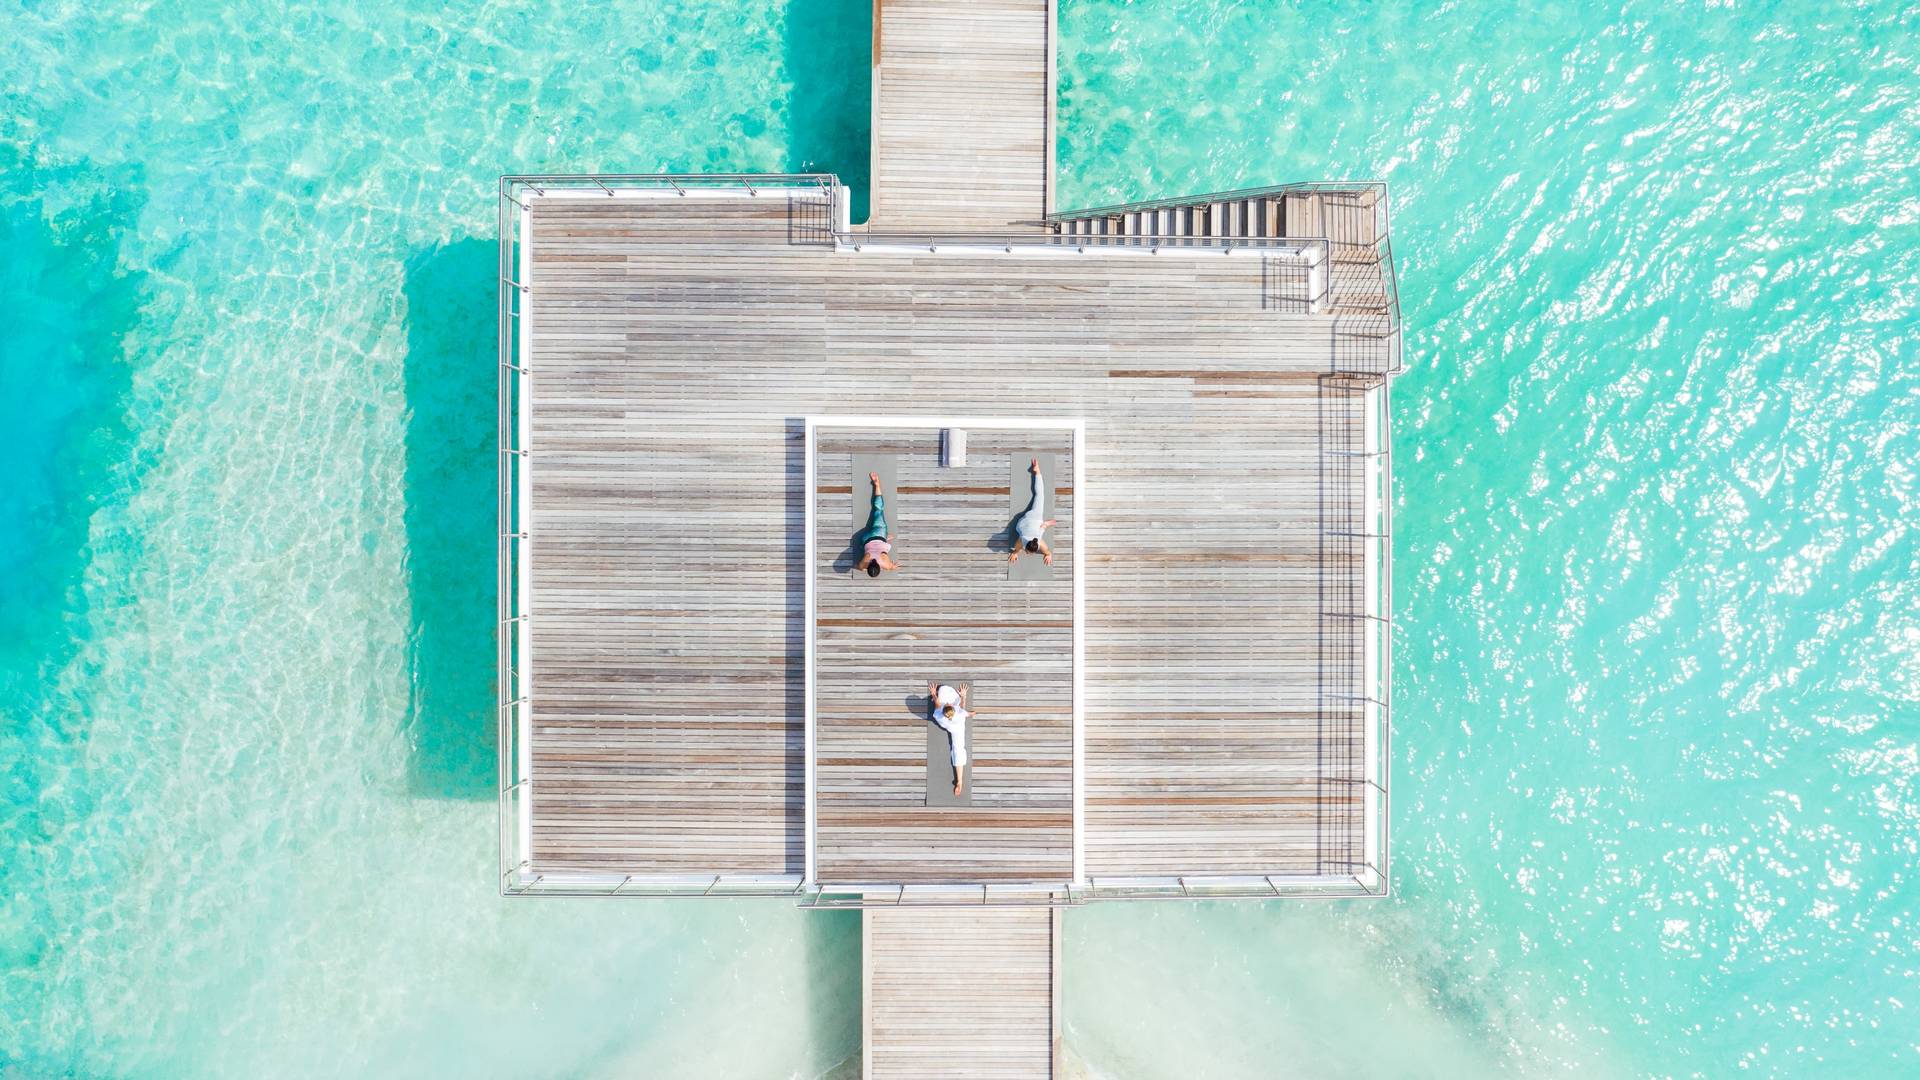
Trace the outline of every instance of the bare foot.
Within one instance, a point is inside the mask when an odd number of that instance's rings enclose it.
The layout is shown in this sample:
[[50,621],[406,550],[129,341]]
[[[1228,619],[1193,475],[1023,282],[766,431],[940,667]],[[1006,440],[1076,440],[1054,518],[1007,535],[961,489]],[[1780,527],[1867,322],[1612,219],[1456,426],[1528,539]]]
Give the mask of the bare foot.
[[1038,471],[1038,467],[1037,456],[1031,459],[1030,467],[1030,471],[1037,473]]
[[877,472],[869,472],[869,479],[873,486],[877,488],[880,484],[880,479],[877,474]]

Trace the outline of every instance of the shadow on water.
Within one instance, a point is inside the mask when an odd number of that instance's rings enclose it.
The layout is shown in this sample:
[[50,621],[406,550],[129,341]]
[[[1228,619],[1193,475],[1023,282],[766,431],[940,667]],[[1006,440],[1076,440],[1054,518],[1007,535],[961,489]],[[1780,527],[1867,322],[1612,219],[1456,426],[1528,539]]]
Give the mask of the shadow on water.
[[867,219],[871,148],[872,0],[788,0],[786,29],[786,65],[793,86],[788,107],[789,160],[792,170],[834,172],[850,188],[852,222],[859,223]]
[[86,167],[39,171],[0,157],[6,175],[35,174],[42,186],[63,190],[63,205],[49,208],[36,197],[0,189],[0,287],[10,301],[6,334],[0,334],[0,431],[7,433],[6,480],[0,487],[0,518],[10,524],[0,535],[0,670],[38,675],[57,649],[61,621],[78,605],[74,589],[87,560],[89,518],[109,498],[124,497],[131,436],[126,416],[133,366],[123,354],[122,341],[139,320],[144,278],[120,270],[120,239],[133,230],[140,209],[139,186]]
[[406,265],[407,353],[403,381],[409,413],[405,438],[405,517],[410,604],[409,789],[417,795],[439,798],[482,799],[494,795],[495,745],[493,715],[496,489],[496,245],[491,241],[469,237],[419,251]]
[[804,913],[805,969],[808,974],[807,1007],[810,1046],[816,1048],[817,1060],[842,1063],[827,1074],[828,1078],[857,1077],[862,1023],[862,915],[858,910],[813,910]]
[[[145,276],[123,268],[122,242],[135,231],[144,198],[142,178],[131,170],[22,161],[10,145],[0,144],[0,288],[9,301],[6,332],[0,335],[0,429],[6,436],[4,483],[0,487],[0,633],[0,851],[13,887],[0,894],[0,969],[14,973],[13,985],[0,992],[0,1009],[15,1000],[35,1001],[35,972],[54,970],[62,942],[47,899],[85,874],[130,872],[111,851],[92,852],[80,864],[68,865],[72,826],[99,812],[111,812],[116,792],[83,782],[90,716],[60,695],[61,672],[79,655],[85,629],[82,582],[93,553],[94,515],[129,498],[140,473],[129,416],[135,362],[129,354],[147,297]],[[0,1022],[0,1059],[7,1059],[6,1024]],[[48,1075],[65,1068],[46,1062]]]

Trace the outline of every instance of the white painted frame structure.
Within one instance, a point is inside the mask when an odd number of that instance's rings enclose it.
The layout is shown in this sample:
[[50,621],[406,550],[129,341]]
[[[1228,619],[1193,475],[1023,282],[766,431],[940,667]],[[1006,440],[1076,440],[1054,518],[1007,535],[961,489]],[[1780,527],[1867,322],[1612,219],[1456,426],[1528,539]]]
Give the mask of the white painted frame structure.
[[[804,889],[817,887],[816,676],[815,616],[816,612],[816,443],[820,429],[900,429],[920,431],[953,428],[978,430],[1067,431],[1072,435],[1073,481],[1072,790],[1073,886],[1085,887],[1083,840],[1084,670],[1084,580],[1086,528],[1091,519],[1084,481],[1086,442],[1083,417],[996,417],[924,415],[837,415],[805,417],[804,473],[805,586],[804,723],[805,740]],[[905,891],[911,887],[890,883],[876,887]],[[835,883],[835,889],[859,887],[864,883]],[[925,886],[928,891],[950,891],[950,886]],[[1020,889],[1018,885],[999,885],[1005,889]]]

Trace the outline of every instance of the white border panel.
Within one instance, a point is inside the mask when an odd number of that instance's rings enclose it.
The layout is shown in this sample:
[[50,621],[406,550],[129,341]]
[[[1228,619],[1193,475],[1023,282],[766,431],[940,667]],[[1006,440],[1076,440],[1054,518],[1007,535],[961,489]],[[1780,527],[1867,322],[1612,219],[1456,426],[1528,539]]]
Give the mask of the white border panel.
[[1084,884],[1083,819],[1084,789],[1084,603],[1085,531],[1092,521],[1085,495],[1085,420],[1080,417],[996,417],[917,415],[835,415],[805,417],[805,602],[805,647],[804,704],[806,780],[805,881],[809,888],[817,885],[816,819],[816,651],[815,634],[817,541],[815,536],[816,442],[820,428],[876,428],[1070,431],[1074,463],[1074,527],[1072,729],[1073,882]]
[[533,389],[531,376],[534,336],[533,306],[528,300],[532,283],[533,245],[531,213],[524,205],[518,210],[521,240],[516,275],[519,284],[524,287],[520,298],[518,325],[519,365],[517,403],[517,449],[524,452],[519,456],[515,512],[516,596],[518,664],[516,722],[518,749],[518,782],[525,784],[517,797],[521,861],[532,873],[532,844],[533,762],[532,747],[533,707],[532,552],[533,464],[532,443]]

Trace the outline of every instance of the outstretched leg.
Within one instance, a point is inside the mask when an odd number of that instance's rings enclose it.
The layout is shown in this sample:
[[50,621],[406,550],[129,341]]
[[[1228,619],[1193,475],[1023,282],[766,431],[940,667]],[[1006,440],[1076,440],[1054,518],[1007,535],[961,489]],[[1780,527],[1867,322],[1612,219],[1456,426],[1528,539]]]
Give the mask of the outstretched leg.
[[1030,461],[1031,492],[1029,505],[1021,516],[1034,515],[1036,521],[1044,517],[1044,481],[1036,456]]
[[1042,521],[1044,514],[1044,479],[1035,456],[1030,461],[1031,491],[1028,507],[1015,517],[1011,528],[1012,550],[1009,555],[1009,563],[1017,562],[1030,531],[1037,537],[1051,522]]
[[869,478],[872,486],[869,518],[867,524],[857,537],[858,542],[862,547],[867,542],[874,539],[888,539],[890,534],[885,514],[884,498],[879,477],[876,472],[869,472]]

